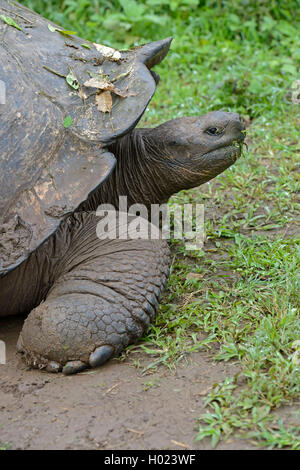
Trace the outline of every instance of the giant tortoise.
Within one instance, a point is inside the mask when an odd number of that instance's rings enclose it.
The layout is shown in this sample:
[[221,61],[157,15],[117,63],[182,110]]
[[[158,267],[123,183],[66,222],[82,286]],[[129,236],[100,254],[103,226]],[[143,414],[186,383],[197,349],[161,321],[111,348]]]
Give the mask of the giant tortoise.
[[[119,196],[128,196],[128,206],[137,203],[146,207],[167,202],[171,195],[181,190],[198,186],[216,176],[234,163],[240,154],[245,129],[238,114],[218,111],[199,116],[178,118],[153,128],[135,128],[154,93],[159,76],[150,69],[160,62],[170,49],[171,37],[123,52],[83,40],[17,3],[0,0],[0,77],[2,90],[0,116],[0,316],[27,314],[16,348],[30,366],[69,374],[100,365],[140,338],[155,315],[160,297],[166,285],[169,267],[169,250],[167,242],[160,238],[137,239],[126,237],[99,237],[97,207],[105,203],[118,208]],[[123,222],[118,221],[119,233]]]

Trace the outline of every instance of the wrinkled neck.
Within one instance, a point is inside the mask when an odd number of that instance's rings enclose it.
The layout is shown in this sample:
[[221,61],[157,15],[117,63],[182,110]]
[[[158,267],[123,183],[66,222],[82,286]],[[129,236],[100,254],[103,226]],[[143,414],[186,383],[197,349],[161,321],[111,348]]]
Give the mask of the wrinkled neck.
[[163,146],[158,150],[151,135],[151,129],[136,129],[126,135],[108,148],[116,157],[117,161],[115,169],[103,184],[100,189],[101,193],[100,198],[102,202],[108,202],[118,207],[119,196],[127,196],[129,206],[135,203],[141,203],[148,207],[152,204],[166,202],[174,191],[170,190],[168,183],[164,161],[164,151]]
[[136,129],[123,137],[113,144],[109,146],[108,150],[116,156],[117,163],[115,168],[106,180],[104,181],[99,190],[88,202],[89,207],[94,210],[100,204],[105,203],[109,203],[119,208],[119,196],[127,196],[127,201],[128,207],[136,203],[143,204],[149,209],[152,204],[161,204],[167,202],[171,195],[181,190],[197,186],[199,184],[199,174],[195,173],[174,161],[167,151],[166,147],[161,139],[157,140],[157,135],[153,135],[153,129]]

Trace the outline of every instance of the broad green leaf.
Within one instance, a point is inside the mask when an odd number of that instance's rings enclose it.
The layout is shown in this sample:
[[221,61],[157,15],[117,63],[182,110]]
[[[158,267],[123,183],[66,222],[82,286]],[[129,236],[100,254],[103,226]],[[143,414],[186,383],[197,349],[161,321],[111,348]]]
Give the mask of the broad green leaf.
[[75,31],[63,30],[55,27],[49,24],[48,25],[48,29],[52,32],[58,32],[63,35],[68,36],[76,34],[76,32]]
[[288,22],[284,21],[280,21],[278,24],[276,29],[278,30],[284,35],[292,37],[296,37],[297,35],[297,30],[291,25]]
[[67,115],[63,122],[64,127],[67,128],[71,126],[73,121],[72,122],[72,118],[69,114],[68,117]]
[[140,19],[144,13],[146,9],[146,7],[145,6],[139,3],[134,0],[120,0],[120,3],[124,11],[126,16],[133,19]]
[[11,17],[3,15],[0,15],[0,18],[7,24],[16,28],[17,29],[22,31],[22,29]]
[[79,87],[79,83],[77,78],[72,70],[70,69],[69,73],[66,77],[66,80],[69,85],[76,90],[78,90]]

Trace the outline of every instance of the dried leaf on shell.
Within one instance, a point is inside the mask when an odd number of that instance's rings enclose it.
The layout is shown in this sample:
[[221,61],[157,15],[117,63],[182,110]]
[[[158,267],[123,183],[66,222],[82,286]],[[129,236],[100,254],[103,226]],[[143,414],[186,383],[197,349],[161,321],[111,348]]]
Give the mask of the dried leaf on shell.
[[114,93],[119,96],[124,98],[130,96],[134,96],[135,94],[131,92],[127,91],[123,91],[118,88],[114,86],[114,84],[107,80],[102,80],[96,77],[93,77],[85,82],[83,86],[96,88],[100,90],[113,92]]
[[89,87],[97,88],[103,90],[107,90],[112,91],[109,89],[111,84],[113,86],[109,81],[105,80],[101,80],[100,78],[96,77],[92,77],[91,79],[87,80],[84,84],[84,86]]
[[117,50],[100,44],[94,43],[94,45],[97,51],[99,52],[105,57],[109,58],[109,59],[117,61],[121,59],[121,53]]
[[104,91],[98,94],[97,92],[95,99],[97,106],[98,110],[104,113],[109,112],[111,111],[112,105],[112,96],[110,92],[111,91]]
[[83,91],[81,87],[78,92],[79,99],[80,98],[83,100],[87,99],[87,96]]

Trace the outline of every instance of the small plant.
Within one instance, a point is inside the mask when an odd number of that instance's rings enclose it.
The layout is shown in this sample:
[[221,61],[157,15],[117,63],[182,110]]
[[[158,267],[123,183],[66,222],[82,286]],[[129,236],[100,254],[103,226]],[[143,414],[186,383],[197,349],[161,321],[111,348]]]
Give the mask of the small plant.
[[11,444],[7,443],[3,443],[3,445],[0,441],[0,451],[3,450],[8,450],[10,448]]

